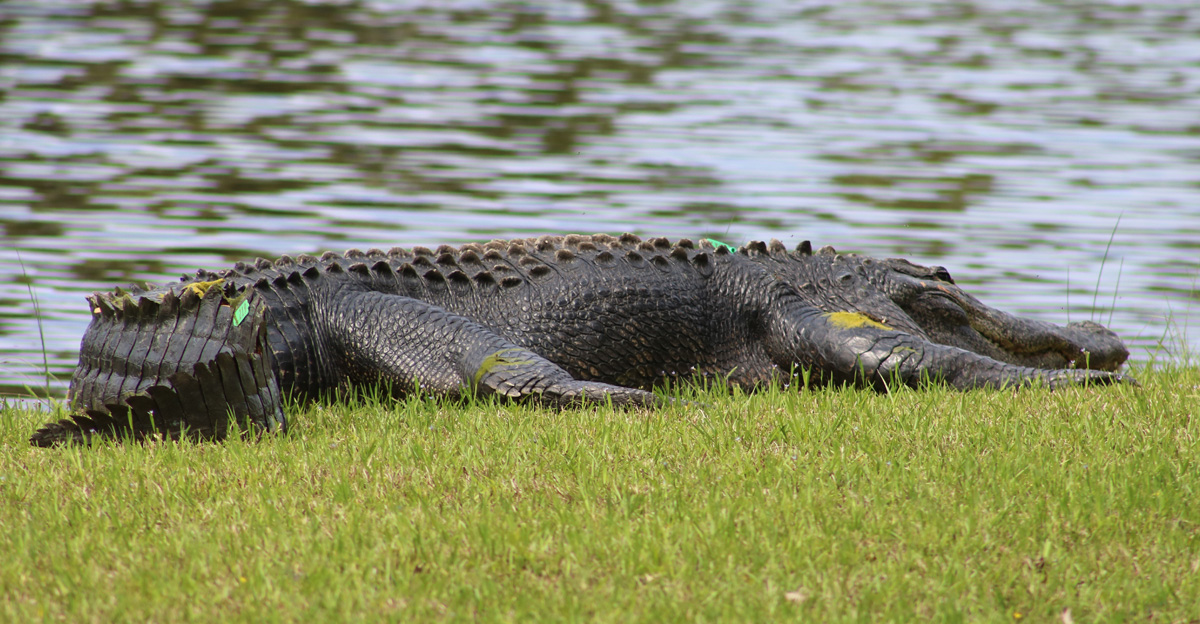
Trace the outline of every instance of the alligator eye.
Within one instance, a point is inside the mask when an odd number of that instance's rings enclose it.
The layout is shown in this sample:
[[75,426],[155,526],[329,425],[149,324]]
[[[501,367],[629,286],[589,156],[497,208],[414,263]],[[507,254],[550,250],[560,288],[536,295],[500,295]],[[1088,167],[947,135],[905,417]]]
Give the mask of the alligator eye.
[[938,265],[937,267],[934,267],[934,277],[940,280],[953,284],[955,283],[953,279],[947,269]]

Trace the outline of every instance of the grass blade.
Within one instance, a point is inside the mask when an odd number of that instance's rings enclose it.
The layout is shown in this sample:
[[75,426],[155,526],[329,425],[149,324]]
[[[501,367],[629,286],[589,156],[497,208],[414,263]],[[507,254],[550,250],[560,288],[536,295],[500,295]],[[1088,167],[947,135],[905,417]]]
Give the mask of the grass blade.
[[32,281],[29,277],[19,250],[15,250],[22,273],[29,295],[34,307],[35,317],[37,324],[43,361],[43,369],[45,377],[45,396],[49,398],[51,387],[51,376],[48,363],[48,355],[47,353],[40,304],[32,288]]
[[1096,310],[1096,306],[1102,273],[1108,257],[1110,249],[1121,220],[1123,216],[1123,212],[1118,216],[1113,228],[1106,246],[1099,271],[1098,271],[1096,284],[1093,295],[1093,301],[1091,309],[1091,320],[1095,320]]

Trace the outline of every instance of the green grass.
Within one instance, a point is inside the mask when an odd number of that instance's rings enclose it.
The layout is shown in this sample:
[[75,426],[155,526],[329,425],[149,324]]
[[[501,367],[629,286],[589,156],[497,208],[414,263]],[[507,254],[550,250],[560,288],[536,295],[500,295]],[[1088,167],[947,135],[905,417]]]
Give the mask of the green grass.
[[47,450],[27,447],[26,438],[46,415],[8,408],[0,417],[0,621],[376,621],[380,620],[829,621],[1177,621],[1200,617],[1200,368],[1137,370],[1144,387],[958,393],[939,389],[885,395],[849,390],[702,393],[705,406],[683,405],[652,412],[594,408],[559,412],[490,402],[371,401],[293,409],[293,433],[252,442],[122,444]]

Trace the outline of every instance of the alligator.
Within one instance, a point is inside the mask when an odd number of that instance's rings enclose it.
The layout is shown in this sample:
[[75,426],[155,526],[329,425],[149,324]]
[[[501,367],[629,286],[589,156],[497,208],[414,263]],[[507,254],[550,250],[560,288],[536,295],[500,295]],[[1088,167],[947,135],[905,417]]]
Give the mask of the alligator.
[[854,384],[879,388],[943,383],[957,389],[1137,383],[1117,370],[1129,354],[1115,333],[1089,320],[1059,326],[1013,315],[985,306],[958,286],[945,268],[836,252],[831,246],[815,251],[807,240],[790,251],[779,241],[753,242],[738,248],[707,239],[698,241],[597,234],[538,237],[450,247],[334,252],[240,263],[220,273],[200,270],[169,286],[96,293],[87,298],[92,314],[69,390],[70,418],[46,425],[31,436],[31,444],[89,443],[95,437],[222,439],[236,422],[243,433],[286,431],[285,397],[307,400],[356,387],[388,388],[396,397],[415,392],[446,396],[493,395],[558,407],[598,401],[618,406],[651,407],[672,401],[654,386],[683,376],[752,389],[769,383]]

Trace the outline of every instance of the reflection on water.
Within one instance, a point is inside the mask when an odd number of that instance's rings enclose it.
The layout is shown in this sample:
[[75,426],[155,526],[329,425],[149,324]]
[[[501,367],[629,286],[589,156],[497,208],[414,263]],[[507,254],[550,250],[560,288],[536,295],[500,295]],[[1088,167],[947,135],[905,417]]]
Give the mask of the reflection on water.
[[1041,1],[1005,2],[705,2],[661,0],[528,3],[478,0],[143,2],[9,2],[0,26],[0,393],[41,384],[41,345],[26,283],[38,298],[52,373],[69,375],[87,317],[82,294],[132,281],[161,281],[199,266],[216,267],[250,257],[332,249],[425,245],[550,232],[632,232],[741,241],[773,237],[946,265],[987,302],[1057,322],[1092,317],[1113,324],[1142,360],[1180,343],[1173,331],[1200,323],[1200,117],[1200,16],[1183,0],[1119,5]]

